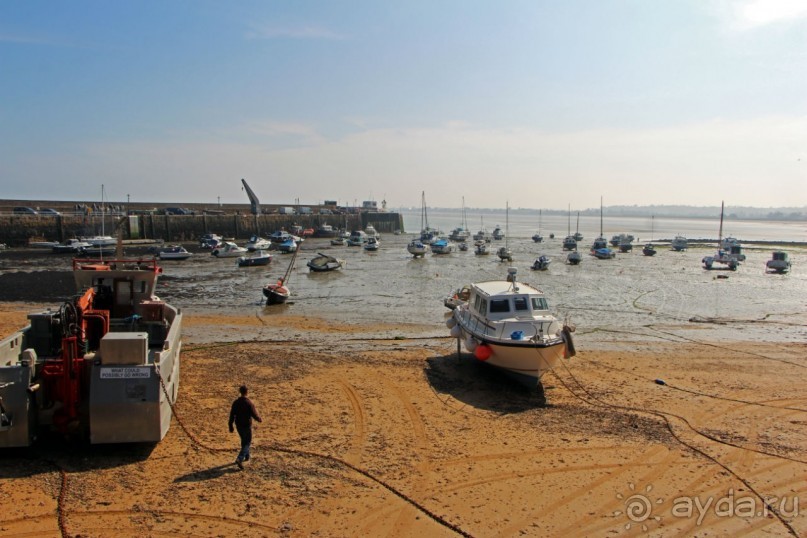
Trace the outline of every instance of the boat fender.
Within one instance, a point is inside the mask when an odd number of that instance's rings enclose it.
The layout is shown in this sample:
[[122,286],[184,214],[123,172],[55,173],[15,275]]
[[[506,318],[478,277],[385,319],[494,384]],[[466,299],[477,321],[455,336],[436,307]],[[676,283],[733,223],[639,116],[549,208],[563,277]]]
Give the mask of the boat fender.
[[485,361],[489,359],[492,353],[490,346],[486,344],[481,344],[477,346],[477,347],[474,353],[475,357],[481,361]]
[[472,337],[470,337],[465,340],[464,345],[465,343],[465,348],[470,352],[475,352],[478,347],[478,342]]
[[450,333],[451,337],[456,338],[460,338],[461,334],[461,329],[459,326],[455,325],[456,326],[452,327]]
[[566,350],[563,358],[570,358],[576,356],[576,351],[573,340],[572,333],[572,329],[568,325],[564,325],[561,334],[561,336],[564,341],[566,345]]
[[455,326],[457,325],[456,319],[453,316],[446,319],[445,325],[446,323],[447,328],[451,329]]

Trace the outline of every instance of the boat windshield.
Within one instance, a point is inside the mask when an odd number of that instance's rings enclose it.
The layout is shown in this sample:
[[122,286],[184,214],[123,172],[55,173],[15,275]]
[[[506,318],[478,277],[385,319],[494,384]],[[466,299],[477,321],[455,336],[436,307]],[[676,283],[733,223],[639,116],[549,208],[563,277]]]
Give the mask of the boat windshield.
[[526,297],[521,296],[519,297],[515,297],[513,301],[514,305],[516,311],[525,311],[529,309],[528,302]]
[[510,311],[510,303],[509,299],[492,299],[490,302],[490,313],[505,313]]
[[548,305],[546,299],[542,297],[531,297],[532,306],[533,310],[548,310]]

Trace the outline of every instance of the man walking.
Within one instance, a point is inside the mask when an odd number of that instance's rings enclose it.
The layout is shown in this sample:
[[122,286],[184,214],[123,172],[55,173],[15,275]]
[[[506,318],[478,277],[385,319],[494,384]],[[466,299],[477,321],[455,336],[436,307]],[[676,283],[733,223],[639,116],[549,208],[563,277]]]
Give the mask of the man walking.
[[239,388],[240,396],[232,404],[229,419],[229,430],[232,434],[234,430],[234,423],[241,441],[241,449],[235,462],[239,469],[243,469],[243,462],[250,460],[250,447],[252,439],[252,418],[262,423],[262,420],[257,413],[254,405],[247,396],[248,390],[247,385],[243,385]]

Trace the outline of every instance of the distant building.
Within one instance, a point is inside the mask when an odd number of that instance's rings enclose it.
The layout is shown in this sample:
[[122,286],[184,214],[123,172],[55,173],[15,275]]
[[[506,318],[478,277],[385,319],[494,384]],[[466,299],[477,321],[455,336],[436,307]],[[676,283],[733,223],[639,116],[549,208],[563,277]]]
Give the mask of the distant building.
[[363,201],[362,204],[362,210],[374,212],[379,210],[378,209],[377,202],[373,200],[371,201]]

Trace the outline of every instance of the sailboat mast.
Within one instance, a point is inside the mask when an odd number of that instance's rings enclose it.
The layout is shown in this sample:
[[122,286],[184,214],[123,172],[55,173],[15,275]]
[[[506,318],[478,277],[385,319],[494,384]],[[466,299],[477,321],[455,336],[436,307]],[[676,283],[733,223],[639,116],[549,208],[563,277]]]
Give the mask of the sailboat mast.
[[722,246],[721,245],[722,239],[723,217],[724,219],[724,201],[721,201],[721,208],[720,221],[719,230],[718,247]]
[[600,236],[603,237],[603,199],[601,195],[601,209],[600,228]]
[[567,236],[571,235],[570,230],[570,212],[571,214],[570,208],[570,204],[568,204],[567,230]]

